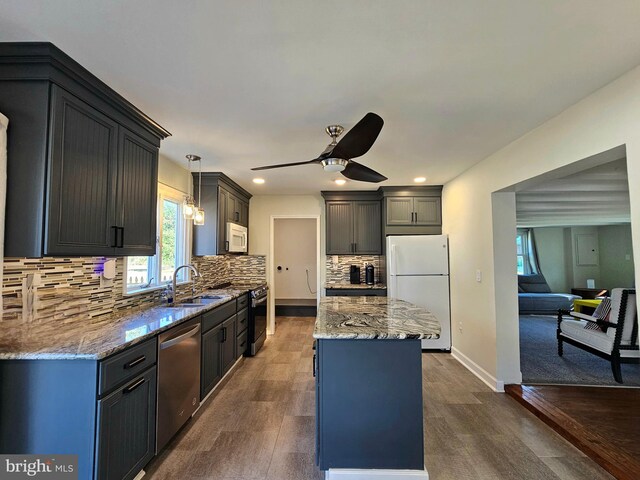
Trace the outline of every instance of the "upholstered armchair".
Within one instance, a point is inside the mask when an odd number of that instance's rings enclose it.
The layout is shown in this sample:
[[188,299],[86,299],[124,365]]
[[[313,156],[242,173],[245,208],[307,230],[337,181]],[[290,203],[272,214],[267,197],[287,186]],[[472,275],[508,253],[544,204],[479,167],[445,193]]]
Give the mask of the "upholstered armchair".
[[638,340],[638,324],[636,294],[635,289],[616,288],[611,291],[611,310],[606,319],[600,319],[592,316],[565,310],[558,310],[557,338],[558,342],[558,355],[563,356],[563,343],[567,343],[606,359],[610,361],[614,378],[619,383],[623,383],[620,365],[624,363],[640,363],[640,352]]

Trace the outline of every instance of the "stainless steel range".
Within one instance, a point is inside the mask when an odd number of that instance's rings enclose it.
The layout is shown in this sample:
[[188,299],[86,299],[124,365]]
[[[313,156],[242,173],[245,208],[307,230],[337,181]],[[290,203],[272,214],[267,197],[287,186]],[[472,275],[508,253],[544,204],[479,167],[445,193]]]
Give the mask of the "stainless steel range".
[[248,337],[249,345],[248,354],[251,356],[255,355],[263,345],[266,338],[268,299],[268,286],[264,285],[250,291],[251,301],[249,312]]

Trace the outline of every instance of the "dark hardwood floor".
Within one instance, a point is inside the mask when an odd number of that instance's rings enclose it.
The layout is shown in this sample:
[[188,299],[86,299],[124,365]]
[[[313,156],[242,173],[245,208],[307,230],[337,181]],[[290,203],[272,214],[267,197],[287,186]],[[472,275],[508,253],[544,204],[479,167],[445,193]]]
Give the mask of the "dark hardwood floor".
[[[315,396],[312,372],[312,342],[313,318],[278,317],[276,334],[268,338],[263,348],[256,357],[246,359],[215,398],[210,398],[161,454],[148,465],[145,479],[250,480],[318,480],[323,478],[314,461]],[[508,395],[493,392],[450,355],[425,353],[423,357],[425,464],[431,480],[601,480],[614,478]]]
[[506,391],[524,405],[537,416],[584,452],[620,480],[640,480],[640,388],[623,388],[543,385],[535,386],[508,385]]

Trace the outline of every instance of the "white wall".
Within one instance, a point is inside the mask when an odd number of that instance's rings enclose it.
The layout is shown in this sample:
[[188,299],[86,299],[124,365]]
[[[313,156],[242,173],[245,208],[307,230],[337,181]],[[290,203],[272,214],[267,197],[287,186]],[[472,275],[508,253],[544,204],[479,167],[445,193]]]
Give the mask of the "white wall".
[[317,267],[316,220],[309,218],[280,218],[275,220],[274,227],[274,258],[276,267],[281,265],[282,269],[274,272],[277,299],[315,299],[317,294]]
[[191,179],[187,168],[172,161],[160,153],[159,158],[158,178],[159,182],[186,193],[191,192]]
[[568,277],[567,263],[571,264],[571,260],[567,261],[565,257],[565,228],[561,227],[540,227],[533,229],[540,268],[553,292],[570,292],[571,282]]
[[637,286],[634,276],[634,259],[632,241],[631,229],[629,225],[612,225],[598,227],[600,247],[600,280],[603,288],[632,287]]
[[[267,277],[272,285],[273,279],[271,252],[271,217],[276,216],[320,216],[320,239],[319,243],[321,260],[325,258],[325,228],[324,201],[320,194],[316,195],[258,195],[251,198],[249,210],[249,254],[255,254],[266,255]],[[268,321],[268,333],[273,333],[275,313],[275,300],[272,294],[269,299],[270,313]],[[325,282],[326,268],[323,260],[320,264],[320,286]]]
[[[494,233],[510,236],[515,243],[515,227],[510,235],[504,226],[511,223],[511,215],[496,219],[493,207],[492,193],[502,190],[514,190],[514,185],[621,145],[626,145],[634,251],[640,251],[640,66],[591,95],[476,165],[443,187],[443,230],[450,238],[452,316],[454,353],[471,365],[494,377],[495,382],[516,383],[520,381],[518,338],[517,287],[515,271],[515,256],[511,249],[494,250]],[[504,265],[508,265],[512,254],[513,275],[503,275]],[[475,269],[483,270],[482,283],[476,283]],[[635,255],[636,285],[640,274],[639,260]],[[600,159],[581,163],[581,167],[602,163]],[[512,344],[498,346],[495,339],[499,337]],[[462,333],[457,329],[458,321],[463,323]],[[498,212],[504,215],[504,208],[497,208]]]

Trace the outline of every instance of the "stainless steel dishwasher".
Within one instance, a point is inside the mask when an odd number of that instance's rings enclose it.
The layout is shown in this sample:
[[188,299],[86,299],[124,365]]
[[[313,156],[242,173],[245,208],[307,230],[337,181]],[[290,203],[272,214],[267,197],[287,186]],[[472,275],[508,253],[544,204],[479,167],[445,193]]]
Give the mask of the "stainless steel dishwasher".
[[158,372],[157,418],[156,453],[159,452],[192,415],[199,405],[200,379],[200,364],[201,348],[200,319],[194,320],[169,330],[158,337],[158,360],[157,364]]

